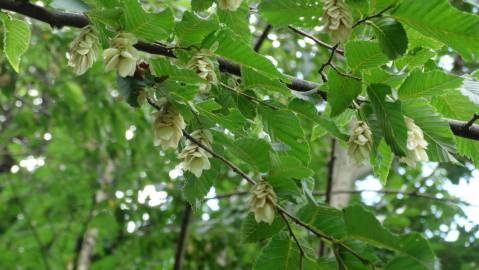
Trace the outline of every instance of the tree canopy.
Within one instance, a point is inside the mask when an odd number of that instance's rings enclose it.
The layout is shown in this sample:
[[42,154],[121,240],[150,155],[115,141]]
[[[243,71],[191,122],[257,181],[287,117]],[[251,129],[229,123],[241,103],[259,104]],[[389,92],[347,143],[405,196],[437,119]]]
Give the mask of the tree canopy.
[[475,206],[451,193],[450,187],[476,181],[479,154],[479,78],[479,2],[438,0],[115,0],[56,0],[32,1],[0,0],[0,41],[0,269],[255,269],[301,269],[470,270],[479,268],[479,226],[464,209]]

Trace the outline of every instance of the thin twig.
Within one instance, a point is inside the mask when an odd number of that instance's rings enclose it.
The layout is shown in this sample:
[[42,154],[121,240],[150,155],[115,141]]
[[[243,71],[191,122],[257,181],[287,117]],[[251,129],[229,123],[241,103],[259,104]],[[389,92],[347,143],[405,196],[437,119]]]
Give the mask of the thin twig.
[[279,110],[279,108],[273,105],[269,104],[262,100],[256,97],[252,96],[249,95],[243,92],[237,90],[232,87],[228,86],[228,85],[221,82],[220,81],[220,85],[229,90],[239,95],[241,95],[251,100],[268,107],[274,110]]
[[381,17],[383,14],[384,13],[392,8],[393,8],[394,5],[390,5],[392,6],[389,6],[377,13],[369,16],[367,16],[357,21],[352,27],[353,28],[354,28],[367,21],[374,18]]
[[280,212],[280,215],[286,224],[286,225],[291,236],[294,240],[299,250],[300,254],[300,270],[303,270],[304,261],[304,257],[305,253],[300,243],[291,227],[291,226],[289,222],[284,214]]
[[242,177],[248,182],[253,185],[255,185],[256,181],[254,180],[242,171],[236,166],[231,162],[222,156],[218,154],[191,136],[187,131],[183,130],[183,136],[194,143],[217,159],[221,161],[227,165],[229,167],[236,173]]
[[471,119],[464,125],[464,129],[468,130],[469,129],[473,126],[473,125],[479,118],[479,113],[474,113]]
[[331,146],[330,159],[328,163],[328,170],[327,181],[326,192],[326,196],[325,200],[326,204],[330,204],[331,198],[332,189],[334,176],[333,174],[336,157],[335,154],[336,143],[336,139],[332,137],[331,142]]
[[[333,174],[336,157],[335,154],[336,143],[336,139],[332,137],[331,142],[330,159],[328,163],[327,181],[326,186],[326,194],[325,203],[329,205],[331,200],[332,194],[331,195],[333,183]],[[325,243],[321,240],[318,252],[318,256],[320,257],[324,256],[325,252]]]
[[25,206],[21,200],[15,196],[15,200],[21,211],[21,212],[25,218],[26,223],[34,238],[37,244],[40,251],[40,255],[42,259],[45,269],[50,270],[50,266],[46,252],[46,249],[37,231],[32,222],[32,218],[31,217],[27,211]]
[[272,25],[268,24],[265,28],[260,36],[256,42],[254,46],[254,51],[258,52],[264,42],[267,38],[268,35],[272,28]]
[[[332,63],[328,64],[340,75],[344,77],[348,77],[354,79],[358,81],[361,81],[362,79],[353,75],[345,73],[341,71]],[[359,99],[361,97],[358,97],[358,101]]]
[[187,240],[188,230],[192,215],[192,208],[190,204],[185,202],[185,206],[182,219],[181,228],[178,236],[176,249],[175,256],[174,266],[173,269],[176,270],[181,270],[182,268],[184,257],[186,242]]
[[94,212],[97,204],[96,196],[96,192],[93,192],[91,196],[91,206],[88,212],[87,218],[85,220],[82,225],[81,230],[76,240],[75,251],[73,262],[74,262],[73,269],[74,270],[78,269],[80,257],[80,254],[85,240],[85,236],[88,230],[89,225],[94,216]]
[[323,78],[323,81],[325,82],[328,80],[323,77],[323,72],[326,67],[331,65],[336,51],[338,49],[339,43],[338,43],[334,45],[328,58],[326,62],[322,64],[319,70],[319,72]]
[[337,53],[341,55],[344,55],[344,51],[335,47],[334,45],[331,45],[325,42],[320,40],[312,35],[301,30],[290,25],[289,24],[288,28],[296,33],[308,38],[312,40],[317,44],[323,47],[333,51],[334,49],[335,53]]

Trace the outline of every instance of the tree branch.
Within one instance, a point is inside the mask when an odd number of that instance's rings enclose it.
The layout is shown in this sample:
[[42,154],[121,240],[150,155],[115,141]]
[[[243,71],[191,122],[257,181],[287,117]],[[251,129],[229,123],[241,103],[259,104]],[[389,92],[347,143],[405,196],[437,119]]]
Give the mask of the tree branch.
[[471,128],[474,123],[479,119],[479,113],[474,113],[474,114],[470,120],[464,125],[464,129],[468,129],[467,130]]
[[182,219],[181,227],[177,241],[175,256],[174,266],[173,269],[176,270],[181,270],[182,268],[183,262],[186,243],[188,232],[188,228],[191,220],[192,214],[192,209],[190,204],[185,202],[185,206]]
[[[334,166],[336,158],[335,153],[336,143],[336,139],[332,137],[331,142],[331,146],[330,159],[328,163],[327,179],[325,196],[325,202],[328,206],[329,205],[331,200],[333,183],[333,176]],[[318,256],[322,257],[325,253],[325,243],[321,240],[318,252]]]
[[272,25],[268,24],[265,28],[261,35],[256,42],[254,47],[254,51],[258,52],[262,45],[265,40],[266,40],[268,35],[272,28]]
[[[85,15],[53,11],[27,2],[6,0],[0,0],[0,9],[12,11],[48,23],[54,27],[59,27],[68,26],[80,28],[89,24],[89,20]],[[467,130],[463,130],[466,122],[457,120],[449,120],[449,124],[454,134],[458,136],[476,140],[479,140],[479,125],[473,125]],[[152,44],[140,42],[134,46],[140,50],[152,54],[163,55],[169,57],[175,57],[173,50],[161,44],[156,43]],[[300,79],[287,75],[287,76],[292,82],[286,85],[292,90],[300,92],[307,92],[318,88],[320,84]],[[219,67],[221,71],[240,76],[241,72],[240,65],[228,61],[222,58],[218,58]],[[293,27],[289,27],[294,31],[305,36],[310,38],[322,46],[331,50],[333,46],[325,43],[310,35]],[[345,54],[342,50],[335,49],[338,54]],[[326,92],[318,92],[321,96],[326,97]],[[369,17],[369,20],[372,16],[377,17],[377,14]]]
[[27,210],[21,199],[17,198],[19,197],[14,197],[14,199],[19,207],[21,212],[25,218],[26,223],[34,238],[37,244],[40,251],[40,255],[45,268],[47,270],[51,269],[50,266],[47,254],[46,253],[46,249],[37,231],[32,222],[32,219]]

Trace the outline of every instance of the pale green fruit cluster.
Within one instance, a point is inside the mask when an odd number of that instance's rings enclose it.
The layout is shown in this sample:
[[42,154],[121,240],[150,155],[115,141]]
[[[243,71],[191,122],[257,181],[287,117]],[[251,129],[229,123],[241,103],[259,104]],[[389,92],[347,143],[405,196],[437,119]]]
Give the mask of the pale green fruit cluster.
[[162,109],[154,113],[154,125],[153,123],[155,137],[159,143],[164,149],[171,148],[176,149],[180,140],[182,136],[182,131],[186,126],[183,118],[179,112],[172,105],[167,103],[160,107]]
[[68,62],[69,66],[73,67],[75,73],[78,75],[84,74],[97,60],[100,46],[99,43],[99,39],[96,32],[92,26],[85,26],[82,30],[79,36],[74,39],[70,46],[70,58]]
[[236,11],[239,7],[241,4],[242,0],[219,0],[218,2],[219,8],[225,10]]
[[[188,140],[185,147],[182,151],[178,156],[182,161],[182,165],[183,169],[191,172],[197,177],[201,177],[203,170],[208,170],[212,167],[209,161],[210,154],[205,150],[195,143]],[[191,135],[194,139],[211,150],[212,134],[206,130],[195,130]]]
[[136,69],[136,65],[138,58],[138,51],[132,46],[137,43],[137,40],[133,34],[127,33],[120,33],[112,39],[111,43],[111,47],[104,51],[103,56],[105,63],[107,71],[117,70],[120,76],[125,77],[134,75]]
[[[188,64],[188,68],[192,69],[197,73],[199,77],[211,83],[214,83],[218,80],[215,73],[213,61],[208,57],[211,53],[205,50],[202,50],[194,56],[191,59]],[[209,92],[210,88],[210,84],[200,84],[199,91],[203,94]]]
[[407,147],[408,151],[405,158],[404,156],[399,160],[408,164],[408,166],[415,167],[417,162],[425,162],[429,160],[426,150],[428,145],[428,143],[424,138],[423,132],[420,127],[417,126],[411,118],[405,117],[405,121],[408,132]]
[[251,196],[249,206],[250,206],[250,210],[254,213],[255,219],[257,223],[264,222],[270,225],[274,222],[275,206],[277,201],[277,197],[273,189],[269,183],[263,180],[255,185],[251,190]]
[[349,146],[348,151],[349,155],[353,156],[355,160],[359,163],[369,158],[369,154],[371,150],[372,144],[372,133],[369,127],[365,122],[361,121],[357,121],[353,129],[352,128],[352,133],[348,141]]
[[353,20],[351,11],[347,5],[344,0],[324,0],[324,5],[323,7],[324,11],[322,19],[325,31],[330,35],[331,39],[335,42],[345,43],[349,37],[352,31]]

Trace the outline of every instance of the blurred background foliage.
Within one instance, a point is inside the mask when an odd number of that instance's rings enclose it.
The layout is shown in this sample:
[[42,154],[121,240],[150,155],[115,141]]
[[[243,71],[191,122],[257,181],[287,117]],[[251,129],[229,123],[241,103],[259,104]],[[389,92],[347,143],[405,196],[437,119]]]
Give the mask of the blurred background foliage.
[[[52,30],[47,24],[31,21],[33,34],[30,48],[22,59],[21,74],[15,74],[2,54],[0,61],[0,269],[64,269],[78,257],[78,245],[87,229],[96,228],[98,234],[92,257],[92,269],[172,269],[176,242],[186,202],[181,191],[184,181],[175,152],[155,147],[151,127],[151,109],[145,106],[137,110],[128,105],[117,88],[114,74],[104,72],[100,61],[85,75],[77,77],[67,65],[66,51],[77,30],[68,28]],[[451,198],[448,188],[462,181],[478,181],[479,173],[471,166],[466,168],[430,163],[422,170],[408,168],[395,164],[385,189],[409,191],[409,195],[393,193],[354,193],[352,201],[367,203],[388,228],[397,233],[420,232],[428,238],[446,270],[471,270],[479,268],[479,224],[472,222],[463,210],[464,205]],[[224,199],[203,201],[194,212],[187,245],[184,269],[249,269],[262,245],[242,242],[238,232],[248,212],[246,196],[232,196]],[[271,58],[284,73],[319,82],[316,71],[330,54],[311,42],[285,29],[272,29],[260,52]],[[312,153],[318,192],[324,192],[330,138],[318,135]],[[425,60],[437,62],[459,74],[478,68],[476,63],[466,62],[445,48],[440,54]],[[244,189],[235,185],[240,179],[223,166],[215,180],[215,188],[209,191],[208,197]],[[153,7],[166,5],[180,12],[189,8],[189,1],[146,1]],[[250,29],[256,38],[260,35],[267,24],[253,13],[250,19]],[[452,1],[457,7],[474,12],[478,10],[474,2]],[[365,182],[375,182],[369,175],[355,185],[360,190]],[[415,196],[414,191],[423,194],[442,194],[434,198]],[[308,29],[323,40],[329,39],[317,29]]]

